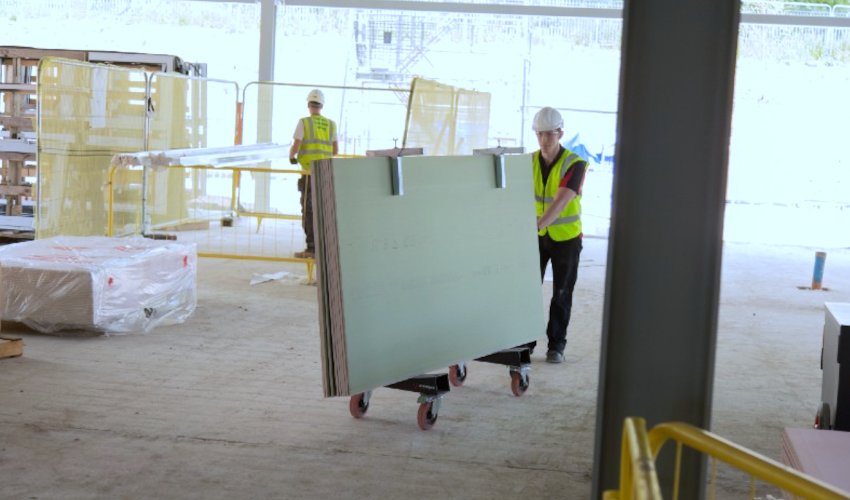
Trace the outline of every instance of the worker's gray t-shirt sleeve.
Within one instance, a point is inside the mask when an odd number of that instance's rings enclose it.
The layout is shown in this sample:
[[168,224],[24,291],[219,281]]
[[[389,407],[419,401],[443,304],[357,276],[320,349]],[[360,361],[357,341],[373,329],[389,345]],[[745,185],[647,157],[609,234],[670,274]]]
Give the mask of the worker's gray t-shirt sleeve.
[[293,134],[293,139],[298,140],[302,140],[304,136],[304,125],[302,120],[299,120],[297,124],[296,128]]

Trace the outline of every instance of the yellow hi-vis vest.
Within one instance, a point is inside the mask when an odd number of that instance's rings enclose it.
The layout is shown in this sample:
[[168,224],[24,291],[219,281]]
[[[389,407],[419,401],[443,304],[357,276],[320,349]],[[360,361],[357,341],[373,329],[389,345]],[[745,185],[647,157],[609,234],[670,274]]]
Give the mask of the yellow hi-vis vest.
[[332,139],[335,135],[335,130],[336,126],[333,121],[320,115],[312,115],[302,119],[304,133],[298,154],[298,160],[303,170],[310,170],[311,161],[329,158],[333,156],[333,143]]
[[[569,150],[565,150],[561,157],[552,167],[544,187],[540,159],[540,151],[533,153],[533,170],[535,195],[536,213],[538,218],[542,216],[546,209],[553,203],[561,182],[576,162],[583,161],[581,157]],[[564,208],[555,221],[550,225],[538,232],[539,236],[543,236],[548,233],[551,239],[555,241],[564,241],[572,239],[580,235],[582,231],[581,218],[581,195],[577,194]]]

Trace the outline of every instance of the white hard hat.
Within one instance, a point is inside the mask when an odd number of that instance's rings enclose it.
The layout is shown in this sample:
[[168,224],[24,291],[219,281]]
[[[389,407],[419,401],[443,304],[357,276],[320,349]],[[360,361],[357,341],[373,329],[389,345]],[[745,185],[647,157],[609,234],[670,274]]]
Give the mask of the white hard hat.
[[555,109],[551,107],[544,107],[537,112],[533,120],[532,127],[535,132],[539,132],[555,130],[563,127],[563,119],[560,113]]
[[318,89],[314,89],[310,91],[307,97],[307,102],[316,102],[323,105],[324,103],[324,95],[322,91]]

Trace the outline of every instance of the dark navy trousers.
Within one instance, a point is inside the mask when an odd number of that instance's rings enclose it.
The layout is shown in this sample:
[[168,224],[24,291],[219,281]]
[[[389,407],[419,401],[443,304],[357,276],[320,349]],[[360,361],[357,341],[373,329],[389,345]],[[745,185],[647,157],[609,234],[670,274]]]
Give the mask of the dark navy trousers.
[[[582,244],[581,236],[562,242],[553,241],[548,235],[538,237],[540,259],[541,281],[543,280],[548,263],[552,262],[553,286],[553,294],[550,302],[548,323],[546,332],[548,341],[547,349],[563,353],[567,342],[566,337],[571,314],[573,294],[576,282]],[[537,344],[535,340],[527,345],[532,348]]]

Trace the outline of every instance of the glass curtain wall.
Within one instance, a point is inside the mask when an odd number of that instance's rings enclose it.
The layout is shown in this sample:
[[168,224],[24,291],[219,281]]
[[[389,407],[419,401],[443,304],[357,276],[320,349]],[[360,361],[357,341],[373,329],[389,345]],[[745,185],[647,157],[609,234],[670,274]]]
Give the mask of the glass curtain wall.
[[[593,174],[586,179],[583,213],[586,234],[607,236],[610,212],[610,190],[613,168],[622,20],[616,19],[527,16],[411,11],[398,11],[286,6],[278,12],[275,80],[316,86],[387,87],[409,88],[413,77],[420,77],[457,87],[491,94],[488,147],[525,147],[528,152],[538,148],[531,126],[532,117],[542,106],[558,107],[565,119],[565,143],[594,157]],[[333,108],[331,117],[346,131],[366,124],[378,131],[384,124],[369,122],[370,114]],[[352,144],[339,144],[343,153],[364,154],[355,145],[369,143],[363,138],[351,137]],[[406,105],[407,95],[397,95],[399,105]],[[379,147],[390,148],[397,144],[388,141]],[[301,99],[294,102],[299,107],[305,106]]]
[[[556,106],[565,116],[565,141],[575,148],[585,147],[594,171],[586,183],[586,211],[594,212],[591,193],[603,193],[598,212],[604,219],[613,161],[622,23],[619,19],[556,17],[282,6],[278,7],[275,81],[310,85],[408,88],[414,75],[491,94],[489,146],[523,146],[529,150],[536,148],[529,121],[540,106]],[[841,233],[823,227],[850,227],[850,176],[843,145],[850,130],[846,120],[850,106],[850,32],[849,28],[744,22],[740,31],[728,183],[727,240],[795,244],[850,244]],[[0,45],[173,54],[185,60],[207,64],[209,77],[236,81],[242,86],[257,79],[260,15],[259,3],[185,0],[5,0],[0,3]],[[850,7],[805,6],[797,2],[743,2],[743,13],[848,18]],[[369,112],[340,109],[333,118],[348,131],[370,121]],[[406,92],[391,97],[382,94],[381,106],[406,106]],[[368,137],[341,146],[346,153],[361,154]],[[530,6],[578,6],[577,2],[526,2]],[[582,6],[617,7],[617,3],[582,3]],[[284,126],[287,140],[294,124]]]
[[563,18],[436,12],[405,12],[341,8],[286,7],[279,11],[276,59],[276,80],[317,85],[392,86],[408,88],[412,79],[418,76],[461,88],[492,94],[490,145],[537,147],[530,129],[531,116],[542,106],[554,106],[567,113],[566,135],[571,137],[579,133],[597,149],[613,141],[618,80],[621,21],[617,19]]
[[[302,83],[357,86],[380,85],[407,86],[415,75],[447,84],[492,93],[489,145],[536,147],[529,121],[541,106],[556,106],[565,117],[565,142],[579,149],[585,148],[595,174],[587,177],[585,216],[593,227],[593,213],[606,218],[615,138],[622,21],[618,19],[553,17],[302,7],[284,7],[279,11],[276,80]],[[850,110],[850,96],[842,90],[850,86],[850,28],[809,26],[795,25],[741,24],[728,181],[728,206],[725,235],[726,240],[819,245],[847,237],[808,222],[819,219],[828,227],[850,227],[850,199],[847,195],[850,173],[842,147],[850,130],[845,118]],[[849,9],[778,2],[745,2],[742,12],[804,16],[848,17]],[[339,120],[368,120],[368,116],[343,116]],[[544,5],[577,6],[575,2],[549,2]],[[604,192],[597,207],[592,199],[594,193]],[[607,226],[600,224],[599,231],[607,235]]]
[[[850,238],[846,230],[850,225],[850,164],[845,151],[850,128],[846,118],[850,112],[850,33],[850,28],[794,25],[743,24],[740,28],[730,155],[726,218],[724,236],[730,241],[749,241],[806,246],[849,246]],[[745,4],[744,12],[782,13],[809,16],[815,7],[797,3],[761,2]],[[834,17],[846,17],[848,11],[837,6],[833,10],[821,4],[819,14]]]

